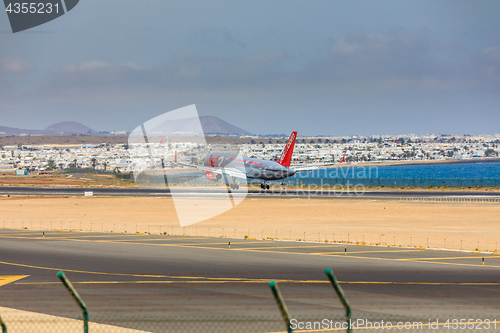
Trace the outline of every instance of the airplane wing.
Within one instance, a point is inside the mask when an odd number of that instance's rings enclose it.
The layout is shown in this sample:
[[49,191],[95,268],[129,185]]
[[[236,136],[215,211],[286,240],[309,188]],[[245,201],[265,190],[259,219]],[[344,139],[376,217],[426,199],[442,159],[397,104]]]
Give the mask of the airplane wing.
[[239,170],[235,168],[227,167],[229,168],[221,168],[205,166],[180,162],[177,162],[177,164],[194,168],[196,168],[203,171],[210,172],[223,175],[224,174],[237,178],[246,178],[246,174]]
[[[338,163],[325,163],[323,164],[316,164],[302,165],[292,166],[296,172],[310,171],[319,169],[319,167],[335,165]],[[346,154],[346,152],[345,150],[343,157],[339,163],[337,164],[340,164],[344,162]]]

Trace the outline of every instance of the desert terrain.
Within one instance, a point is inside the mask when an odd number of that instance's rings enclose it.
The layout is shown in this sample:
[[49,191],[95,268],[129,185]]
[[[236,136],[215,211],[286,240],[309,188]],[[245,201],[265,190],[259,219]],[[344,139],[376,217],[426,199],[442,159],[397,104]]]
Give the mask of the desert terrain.
[[[495,252],[500,235],[500,203],[454,203],[412,202],[392,200],[338,199],[255,199],[247,198],[234,208],[207,220],[181,228],[177,216],[172,198],[138,197],[48,197],[26,196],[1,196],[0,201],[0,227],[21,229],[89,231],[100,232],[167,234],[235,238],[247,238],[326,242],[346,242],[364,245],[441,248],[471,251],[477,250]],[[205,199],[207,205],[219,205],[218,199]]]
[[31,174],[23,176],[17,176],[7,173],[0,173],[0,186],[28,186],[51,187],[133,187],[137,187],[133,181],[116,178],[113,174],[85,174],[73,175],[55,172],[41,175],[35,174]]

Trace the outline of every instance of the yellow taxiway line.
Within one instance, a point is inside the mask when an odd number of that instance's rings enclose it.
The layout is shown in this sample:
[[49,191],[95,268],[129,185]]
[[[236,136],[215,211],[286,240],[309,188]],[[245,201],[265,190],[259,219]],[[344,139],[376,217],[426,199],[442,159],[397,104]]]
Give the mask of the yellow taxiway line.
[[[162,284],[185,283],[203,283],[207,284],[222,283],[267,283],[271,279],[255,278],[220,278],[216,277],[190,276],[145,275],[137,274],[99,272],[64,269],[64,271],[69,272],[89,274],[102,275],[162,278],[180,279],[181,280],[163,281],[140,280],[136,281],[74,281],[73,284]],[[500,282],[429,282],[395,281],[339,281],[339,283],[346,284],[366,284],[389,285],[454,285],[487,286],[500,285]],[[275,281],[282,283],[317,284],[329,284],[329,280],[304,280],[276,279]],[[28,275],[8,275],[4,276],[0,276],[0,286],[15,282],[30,276]],[[0,262],[2,264],[39,269],[58,271],[62,269],[48,267],[19,264],[14,263]],[[59,282],[18,282],[15,284],[28,285],[38,285],[59,284]]]
[[[197,277],[189,276],[180,276],[158,275],[143,274],[123,273],[113,273],[101,272],[78,270],[68,269],[38,266],[6,262],[0,261],[0,264],[29,268],[45,270],[57,271],[61,271],[77,273],[90,274],[100,275],[115,276],[123,276],[140,277],[161,278],[184,279],[212,279],[216,280],[221,278]],[[222,278],[228,280],[233,280],[233,278]],[[241,280],[241,278],[234,278],[234,280]]]
[[[403,261],[416,263],[420,263],[444,265],[451,265],[473,267],[477,267],[500,268],[498,265],[488,265],[464,263],[450,263],[435,261],[431,260],[439,260],[439,258],[426,259],[396,258],[386,258],[362,256],[355,255],[361,253],[395,252],[422,251],[424,250],[408,249],[409,250],[364,251],[357,251],[347,252],[347,256],[342,252],[338,252],[324,253],[326,252],[316,253],[293,252],[266,250],[250,248],[233,248],[231,249],[220,247],[200,246],[200,244],[205,245],[212,245],[215,243],[169,244],[139,243],[131,241],[103,240],[78,239],[69,237],[71,238],[58,238],[58,240],[64,240],[86,242],[113,243],[116,244],[128,244],[152,246],[174,247],[204,249],[212,250],[235,251],[233,250],[261,253],[285,254],[292,255],[313,255],[329,257],[334,257],[355,259],[370,260],[395,261]],[[22,238],[35,239],[29,237],[11,237],[14,238]],[[484,259],[492,258],[483,254]],[[480,257],[466,257],[472,259]],[[1,238],[10,238],[8,237],[0,237]],[[77,273],[81,271],[73,271]],[[156,276],[160,278],[164,276]],[[262,243],[259,240],[257,243]],[[134,276],[141,276],[140,274]]]
[[11,283],[18,281],[27,277],[29,277],[29,275],[0,275],[0,287],[8,284]]
[[479,259],[483,258],[488,259],[500,259],[500,257],[496,256],[488,256],[482,255],[484,256],[474,256],[464,257],[466,256],[458,257],[441,257],[421,258],[406,258],[396,259],[394,260],[405,261],[416,261],[435,260],[445,260],[464,259]]
[[[72,284],[184,284],[208,284],[231,283],[267,283],[272,279],[242,279],[238,281],[221,278],[221,280],[172,281],[149,281],[145,280],[131,281],[73,281]],[[500,282],[413,282],[369,281],[339,281],[340,284],[373,285],[439,285],[468,286],[496,286],[500,285]],[[286,279],[282,280],[278,279],[273,280],[279,283],[313,284],[330,284],[330,281],[326,280],[290,280]],[[51,285],[60,284],[60,282],[19,282],[15,285]],[[206,278],[210,280],[214,278]]]

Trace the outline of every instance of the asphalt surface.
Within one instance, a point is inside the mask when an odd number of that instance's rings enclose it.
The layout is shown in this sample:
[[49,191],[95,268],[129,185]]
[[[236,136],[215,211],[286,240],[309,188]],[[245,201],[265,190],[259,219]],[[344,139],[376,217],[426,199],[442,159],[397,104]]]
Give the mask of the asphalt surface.
[[[273,278],[277,281],[292,317],[323,316],[342,318],[344,311],[324,273],[325,268],[332,268],[352,305],[355,317],[386,319],[391,317],[404,318],[495,318],[500,309],[500,255],[418,249],[301,242],[285,242],[214,238],[129,234],[114,234],[46,231],[44,238],[41,231],[1,229],[0,237],[0,306],[74,318],[80,311],[55,274],[62,269],[87,303],[91,316],[131,316],[204,317],[216,318],[242,316],[273,316],[279,320],[279,312],[268,285]],[[26,277],[2,286],[2,276],[26,275]]]
[[[285,190],[278,186],[268,191],[260,190],[238,191],[232,192],[236,195],[245,195],[249,197],[264,198],[272,197],[285,198],[337,198],[370,199],[394,199],[398,200],[402,198],[439,198],[443,199],[450,198],[473,199],[471,200],[491,199],[500,200],[500,192],[456,191],[360,191],[356,192],[352,191],[337,191],[321,189]],[[0,195],[64,195],[81,196],[87,191],[92,191],[93,195],[100,196],[171,196],[172,192],[168,189],[134,188],[86,188],[80,187],[76,188],[72,187],[0,187]],[[227,191],[219,189],[182,189],[176,188],[175,195],[194,196],[211,196],[226,195]]]

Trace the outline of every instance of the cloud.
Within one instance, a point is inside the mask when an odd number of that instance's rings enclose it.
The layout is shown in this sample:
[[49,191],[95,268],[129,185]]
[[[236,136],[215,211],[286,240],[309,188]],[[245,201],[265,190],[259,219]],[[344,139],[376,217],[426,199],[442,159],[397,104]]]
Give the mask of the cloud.
[[207,28],[205,29],[199,30],[196,34],[198,41],[211,46],[213,48],[219,48],[225,45],[232,45],[236,46],[240,48],[245,48],[247,44],[233,37],[228,28],[221,29],[211,28]]
[[319,64],[323,69],[318,68],[317,72],[327,70],[324,74],[330,74],[335,77],[344,80],[355,78],[367,80],[378,79],[421,77],[433,72],[437,64],[432,57],[431,43],[425,34],[408,32],[396,30],[385,34],[375,34],[367,35],[361,31],[350,32],[342,39],[334,42],[330,47],[330,56],[326,58]]
[[255,62],[260,63],[275,63],[281,61],[287,60],[287,56],[284,51],[280,50],[276,50],[274,51],[268,51],[260,53],[255,54],[252,58]]
[[[66,65],[48,80],[44,81],[37,90],[40,96],[65,96],[88,100],[90,96],[100,100],[163,99],[175,96],[225,96],[231,99],[249,99],[255,96],[271,96],[283,100],[291,96],[299,96],[343,94],[362,96],[380,94],[401,94],[419,91],[464,91],[468,89],[479,89],[496,81],[499,73],[500,48],[492,46],[475,55],[460,61],[443,55],[443,45],[457,47],[455,42],[432,40],[425,31],[409,32],[401,29],[382,34],[366,34],[362,31],[351,31],[341,39],[325,42],[328,47],[323,54],[309,59],[299,66],[294,65],[287,67],[287,62],[293,63],[297,57],[280,49],[257,51],[245,57],[234,55],[224,55],[212,56],[183,52],[176,53],[164,60],[163,64],[153,67],[131,62],[117,63],[94,60]],[[233,37],[227,30],[205,29],[205,35],[213,35],[232,44]]]
[[112,64],[105,62],[97,60],[91,60],[93,61],[84,62],[77,64],[68,64],[62,68],[62,72],[67,73],[89,72],[96,71],[101,71],[107,68],[109,69],[112,68],[121,67],[125,69],[129,69],[140,70],[148,69],[148,67],[129,62],[121,64]]
[[261,80],[271,80],[270,67],[279,62],[284,56],[282,52],[270,52],[256,55],[248,59],[239,59],[228,57],[203,56],[191,53],[178,53],[173,55],[163,64],[152,68],[133,63],[119,64],[112,64],[97,60],[75,64],[70,64],[66,66],[48,82],[44,84],[44,89],[69,90],[76,88],[94,90],[98,87],[103,94],[109,89],[115,92],[120,91],[151,89],[153,91],[163,90],[163,93],[198,91],[203,91],[249,89],[254,85],[258,85]]
[[[23,94],[24,98],[17,97],[30,107],[64,113],[71,112],[76,115],[89,113],[100,117],[107,112],[108,122],[114,121],[135,123],[148,115],[153,116],[161,111],[195,103],[214,114],[224,117],[220,112],[226,112],[229,121],[233,110],[244,110],[257,119],[271,116],[282,111],[293,116],[283,121],[291,123],[307,109],[312,116],[343,109],[358,115],[370,115],[370,111],[376,110],[388,115],[400,115],[406,119],[414,119],[421,112],[446,112],[449,117],[453,109],[463,108],[468,104],[475,105],[478,101],[488,105],[487,110],[497,101],[500,64],[498,57],[499,48],[495,46],[455,59],[443,50],[454,46],[453,42],[432,40],[426,33],[397,30],[384,34],[366,34],[361,31],[354,31],[337,40],[325,42],[322,53],[309,58],[299,66],[295,61],[300,55],[270,47],[267,51],[256,51],[245,56],[238,54],[211,55],[183,52],[174,53],[157,66],[146,66],[140,63],[93,60],[69,64],[54,72],[37,87]],[[258,123],[252,131],[260,131]]]
[[10,73],[21,73],[28,72],[34,70],[35,66],[33,65],[28,61],[20,58],[12,57],[8,57],[0,59],[0,70],[1,72]]
[[349,43],[344,40],[340,40],[339,42],[335,43],[330,47],[330,51],[334,54],[347,55],[351,55],[356,53],[362,50],[362,46],[356,43]]
[[[409,94],[428,91],[483,91],[491,89],[492,80],[496,80],[498,72],[500,55],[500,48],[490,47],[479,53],[464,54],[462,45],[454,41],[435,40],[425,31],[410,32],[402,29],[397,29],[384,34],[366,34],[362,31],[354,31],[346,34],[343,39],[332,40],[325,57],[310,62],[302,73],[303,79],[312,84],[334,87],[352,94]],[[462,50],[460,56],[456,56],[457,50]]]
[[486,48],[479,57],[480,61],[478,61],[479,65],[478,72],[484,75],[485,79],[492,83],[500,83],[500,47],[496,46],[491,46],[493,47]]
[[402,30],[395,30],[385,34],[377,34],[367,35],[362,31],[355,31],[346,34],[345,38],[333,43],[331,49],[332,53],[348,55],[359,54],[370,54],[373,56],[384,55],[389,56],[393,54],[398,54],[412,52],[418,52],[419,55],[429,49],[429,42],[428,37],[421,33],[406,32]]
[[[129,100],[135,98],[139,100],[157,98],[162,100],[175,96],[222,96],[226,98],[247,100],[256,96],[272,96],[283,99],[293,96],[316,94],[345,94],[362,96],[368,94],[398,94],[419,91],[462,91],[479,87],[488,79],[495,79],[498,74],[496,58],[500,48],[490,47],[475,58],[471,57],[467,62],[461,63],[442,57],[442,43],[433,43],[425,33],[396,30],[385,34],[366,34],[361,31],[350,32],[342,39],[332,42],[327,52],[317,59],[312,59],[301,67],[287,68],[283,65],[291,57],[282,50],[271,50],[256,53],[246,58],[227,56],[211,56],[179,52],[169,57],[161,66],[149,67],[134,63],[110,63],[98,60],[67,65],[55,76],[40,88],[40,95],[76,96],[87,100],[89,95],[100,100],[115,99]],[[489,59],[485,68],[483,57]]]
[[493,60],[500,60],[500,47],[496,46],[492,47],[490,47],[486,49],[483,51],[483,55]]
[[79,64],[70,64],[64,67],[63,71],[67,73],[71,73],[85,71],[89,71],[98,69],[102,69],[111,66],[107,63],[102,61],[94,60],[93,61],[83,62]]
[[128,63],[123,64],[123,66],[129,67],[133,69],[138,70],[149,69],[147,68],[149,67],[140,65],[130,62],[126,62]]

